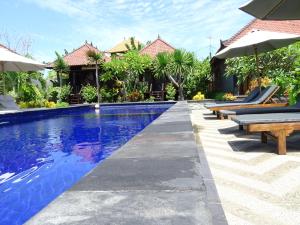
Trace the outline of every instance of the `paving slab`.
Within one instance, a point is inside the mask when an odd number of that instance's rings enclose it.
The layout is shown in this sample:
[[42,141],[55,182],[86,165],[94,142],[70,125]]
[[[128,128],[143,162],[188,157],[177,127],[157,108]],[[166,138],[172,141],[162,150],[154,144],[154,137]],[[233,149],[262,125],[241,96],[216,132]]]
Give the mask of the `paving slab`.
[[67,224],[81,225],[102,224],[110,225],[114,224],[123,225],[155,225],[159,224],[170,225],[188,225],[192,224],[203,225],[211,224],[208,209],[203,201],[203,197],[197,192],[154,192],[150,191],[144,192],[133,192],[67,192],[50,204],[47,211],[43,213],[42,220],[34,219],[29,223],[34,225]]
[[[146,158],[150,159],[157,158],[163,159],[161,158],[176,158],[181,157],[179,158],[190,157],[197,157],[197,152],[194,151],[195,147],[195,144],[193,140],[187,141],[176,141],[170,142],[166,140],[162,140],[155,142],[148,141],[148,137],[144,139],[136,139],[140,144],[139,146],[132,144],[126,145],[126,151],[120,150],[119,154],[115,155],[115,158]],[[144,151],[148,152],[146,157]],[[140,151],[142,147],[143,151]]]
[[218,196],[213,181],[209,176],[210,172],[205,157],[202,157],[197,147],[190,118],[190,111],[186,102],[179,102],[172,107],[112,155],[101,163],[69,190],[56,199],[30,220],[27,224],[94,224],[163,225],[194,225],[227,224],[222,207],[218,200]]
[[96,168],[76,185],[70,190],[78,190],[82,191],[91,190],[167,190],[191,190],[196,189],[204,191],[205,187],[201,181],[201,176],[198,171],[199,163],[195,158],[169,159],[133,159],[112,159],[103,163]]

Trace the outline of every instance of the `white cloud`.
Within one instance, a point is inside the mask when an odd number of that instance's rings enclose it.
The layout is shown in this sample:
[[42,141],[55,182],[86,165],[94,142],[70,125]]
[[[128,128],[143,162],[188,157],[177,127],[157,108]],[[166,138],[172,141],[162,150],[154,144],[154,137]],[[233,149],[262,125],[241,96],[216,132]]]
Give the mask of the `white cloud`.
[[[251,18],[237,8],[245,2],[245,0],[156,0],[158,1],[148,0],[139,1],[131,0],[113,0],[109,1],[91,0],[22,0],[24,1],[72,18],[72,21],[69,27],[70,33],[75,34],[73,43],[81,44],[85,40],[90,40],[97,44],[101,49],[108,49],[125,37],[134,36],[140,40],[144,41],[153,40],[159,34],[167,41],[176,47],[194,51],[200,56],[207,56],[209,52],[209,37],[211,37],[214,51],[219,47],[219,39],[227,39],[236,32],[250,20]],[[61,46],[65,45],[64,37],[59,37],[61,40]],[[79,46],[72,46],[75,48]]]

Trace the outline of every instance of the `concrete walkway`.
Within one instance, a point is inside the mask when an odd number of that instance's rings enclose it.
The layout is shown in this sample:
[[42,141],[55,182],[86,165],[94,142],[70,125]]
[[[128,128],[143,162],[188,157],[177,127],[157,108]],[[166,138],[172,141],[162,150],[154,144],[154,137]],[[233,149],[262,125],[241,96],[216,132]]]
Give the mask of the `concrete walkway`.
[[195,141],[190,118],[190,113],[187,102],[180,102],[163,114],[150,125],[110,157],[101,163],[70,190],[65,192],[29,221],[28,224],[80,224],[135,225],[192,225],[227,224],[220,202],[215,190],[207,164],[203,155],[199,159],[199,153]]
[[230,120],[219,120],[200,104],[190,104],[192,111],[192,121],[196,132],[196,136],[205,154],[220,197],[221,202],[229,225],[300,225],[300,149],[299,145],[300,135],[294,135],[288,138],[288,151],[286,156],[275,154],[276,147],[276,143],[270,140],[268,144],[261,144],[259,134],[254,134],[246,135],[243,131],[239,131],[237,124]]

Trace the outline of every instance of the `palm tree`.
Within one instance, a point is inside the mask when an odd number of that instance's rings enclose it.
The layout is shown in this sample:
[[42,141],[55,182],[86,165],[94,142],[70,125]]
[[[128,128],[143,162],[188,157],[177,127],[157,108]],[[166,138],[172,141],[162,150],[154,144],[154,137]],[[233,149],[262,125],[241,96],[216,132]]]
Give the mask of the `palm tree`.
[[153,65],[155,75],[158,77],[166,77],[178,88],[179,86],[175,79],[174,79],[170,73],[170,65],[171,55],[165,52],[162,52],[158,54],[157,55]]
[[179,95],[179,100],[184,100],[183,89],[183,85],[185,82],[188,75],[188,74],[192,73],[193,70],[195,65],[195,58],[193,54],[185,51],[186,50],[180,50],[176,49],[171,55],[172,61],[171,60],[170,70],[176,77],[177,79]]
[[87,56],[91,62],[95,63],[96,67],[96,71],[95,75],[97,90],[97,101],[98,105],[95,107],[99,107],[100,101],[100,93],[99,82],[98,73],[98,69],[99,63],[100,65],[103,61],[103,54],[99,52],[97,52],[93,50],[90,50],[87,52]]
[[184,100],[183,89],[183,84],[185,83],[187,75],[190,73],[192,73],[195,65],[195,59],[194,55],[183,50],[175,50],[174,52],[169,54],[164,52],[157,55],[153,65],[154,65],[154,72],[156,76],[161,77],[166,77],[178,88],[179,96],[179,100]]
[[65,61],[63,57],[57,52],[55,52],[55,53],[57,57],[55,61],[54,62],[54,66],[53,68],[57,73],[58,78],[59,82],[60,90],[59,101],[61,101],[61,97],[62,83],[62,74],[67,72],[69,71],[69,67],[67,63]]
[[130,46],[129,44],[125,44],[125,45],[129,52],[130,51],[135,50],[140,51],[143,47],[144,46],[140,43],[138,41],[136,46],[136,42],[134,37],[130,37]]

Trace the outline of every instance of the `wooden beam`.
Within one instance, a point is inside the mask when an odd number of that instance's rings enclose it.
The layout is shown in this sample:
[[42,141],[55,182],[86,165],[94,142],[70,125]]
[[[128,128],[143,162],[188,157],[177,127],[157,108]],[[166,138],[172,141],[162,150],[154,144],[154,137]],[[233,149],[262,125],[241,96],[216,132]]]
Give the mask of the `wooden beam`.
[[290,122],[288,123],[273,123],[255,124],[249,124],[248,127],[249,132],[262,132],[267,131],[272,132],[270,131],[285,130],[300,130],[300,122]]
[[220,106],[210,107],[208,108],[209,110],[219,112],[221,110],[233,110],[238,109],[255,108],[262,108],[279,107],[284,107],[288,105],[288,103],[273,103],[269,104],[251,104],[245,105],[227,106]]

